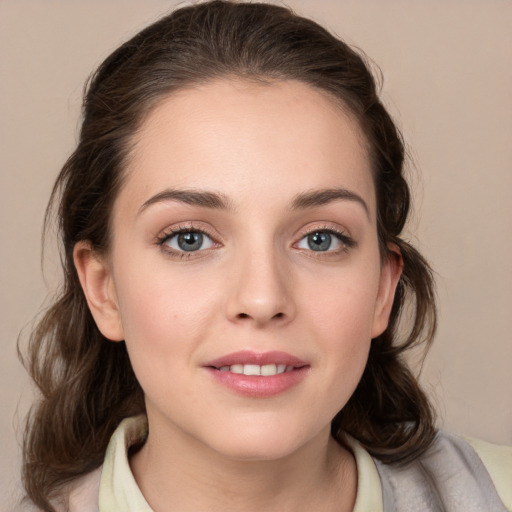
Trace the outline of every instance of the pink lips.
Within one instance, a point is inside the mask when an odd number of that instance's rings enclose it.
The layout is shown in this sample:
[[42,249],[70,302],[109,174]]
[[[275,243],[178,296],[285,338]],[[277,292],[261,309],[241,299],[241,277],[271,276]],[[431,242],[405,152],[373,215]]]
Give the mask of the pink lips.
[[[226,355],[208,362],[203,366],[212,376],[219,383],[236,393],[255,398],[262,398],[274,396],[284,392],[298,384],[305,378],[310,368],[308,363],[285,352],[275,351],[260,353],[245,350]],[[233,373],[229,371],[223,371],[219,369],[236,365],[257,365],[262,366],[271,364],[286,365],[288,371],[269,376],[246,375],[242,373]]]
[[308,366],[308,363],[296,357],[284,352],[277,351],[273,351],[262,353],[258,353],[247,350],[241,351],[226,355],[212,361],[206,363],[204,366],[219,368],[236,364],[254,364],[258,365],[273,364],[283,364],[296,367]]

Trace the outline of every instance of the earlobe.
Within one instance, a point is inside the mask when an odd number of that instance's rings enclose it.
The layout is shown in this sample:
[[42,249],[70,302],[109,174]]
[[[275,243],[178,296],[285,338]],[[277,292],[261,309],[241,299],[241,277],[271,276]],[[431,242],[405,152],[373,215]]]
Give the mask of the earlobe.
[[99,330],[105,337],[113,341],[122,341],[124,337],[115,289],[111,271],[106,258],[96,252],[88,241],[79,241],[75,245],[73,253],[74,262],[87,303]]
[[372,339],[382,334],[388,325],[390,315],[394,300],[396,288],[401,276],[403,268],[403,259],[399,248],[394,244],[389,244],[388,247],[389,252],[382,265],[379,288],[374,316],[373,326],[371,335]]

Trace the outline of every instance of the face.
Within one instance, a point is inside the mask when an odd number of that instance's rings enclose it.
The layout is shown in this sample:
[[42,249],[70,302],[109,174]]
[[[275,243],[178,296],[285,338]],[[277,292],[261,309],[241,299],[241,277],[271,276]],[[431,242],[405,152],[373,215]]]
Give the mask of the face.
[[223,80],[174,93],[160,103],[147,118],[136,139],[125,182],[114,205],[112,248],[107,260],[88,265],[77,264],[91,307],[101,331],[112,340],[125,339],[135,373],[145,393],[151,436],[163,439],[180,439],[181,446],[193,443],[227,456],[242,459],[274,459],[295,452],[308,444],[327,440],[331,420],[350,398],[363,372],[372,338],[385,330],[399,270],[392,260],[381,261],[377,239],[375,192],[363,137],[356,122],[327,96],[301,83],[288,81],[265,84]]

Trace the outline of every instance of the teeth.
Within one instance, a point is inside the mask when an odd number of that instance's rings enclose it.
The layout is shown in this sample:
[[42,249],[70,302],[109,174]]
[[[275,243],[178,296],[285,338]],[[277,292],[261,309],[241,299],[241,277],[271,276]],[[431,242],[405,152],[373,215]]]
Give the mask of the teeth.
[[267,364],[269,365],[265,365],[261,366],[261,375],[268,376],[276,375],[277,373],[277,368],[275,364]]
[[261,368],[259,365],[246,364],[243,368],[243,374],[246,375],[261,375]]
[[233,364],[235,365],[219,367],[219,370],[225,372],[229,371],[229,372],[237,374],[243,374],[249,376],[272,376],[286,372],[290,372],[294,370],[294,366],[281,364],[278,365],[274,364],[261,365],[249,364]]
[[244,365],[238,364],[234,364],[236,365],[231,365],[230,370],[233,373],[240,374],[244,373]]

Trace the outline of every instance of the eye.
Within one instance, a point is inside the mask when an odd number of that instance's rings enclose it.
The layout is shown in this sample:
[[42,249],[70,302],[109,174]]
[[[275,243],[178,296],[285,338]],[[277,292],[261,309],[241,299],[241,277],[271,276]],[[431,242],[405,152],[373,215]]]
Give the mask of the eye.
[[316,252],[326,252],[330,251],[332,252],[353,247],[355,244],[353,240],[345,234],[337,232],[333,230],[315,230],[304,236],[297,244],[297,248],[310,250]]
[[166,234],[159,240],[160,244],[178,252],[194,252],[204,250],[214,246],[213,240],[205,233],[198,230],[187,229],[172,232]]

